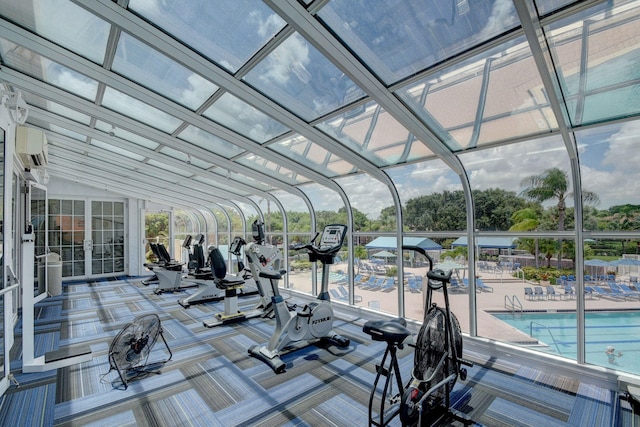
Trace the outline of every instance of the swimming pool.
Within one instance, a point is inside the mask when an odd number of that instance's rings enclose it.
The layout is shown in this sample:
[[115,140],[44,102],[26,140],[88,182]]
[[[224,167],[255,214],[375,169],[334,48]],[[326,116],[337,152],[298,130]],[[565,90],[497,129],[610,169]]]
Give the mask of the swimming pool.
[[[588,363],[614,368],[636,374],[640,374],[640,311],[603,311],[585,313],[585,358]],[[495,317],[545,344],[540,350],[557,354],[575,360],[577,356],[577,339],[576,316],[575,312],[567,313],[544,312],[546,313],[528,313],[516,314],[490,313]],[[608,356],[605,352],[608,346],[613,346],[616,354],[622,351],[622,357],[615,357],[613,367],[609,362]]]

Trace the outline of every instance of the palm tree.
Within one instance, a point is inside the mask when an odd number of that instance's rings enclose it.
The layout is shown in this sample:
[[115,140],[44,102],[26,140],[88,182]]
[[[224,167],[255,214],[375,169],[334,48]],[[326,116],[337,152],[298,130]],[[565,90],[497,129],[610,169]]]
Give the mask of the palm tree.
[[[540,223],[538,215],[534,209],[530,208],[525,208],[512,213],[511,219],[514,223],[514,225],[510,227],[509,231],[533,231],[537,229]],[[539,266],[538,258],[539,256],[539,249],[538,238],[534,239],[535,245],[535,265],[537,269]]]
[[[526,178],[521,181],[521,186],[526,187],[520,194],[529,199],[541,203],[555,199],[557,200],[558,218],[558,231],[564,231],[564,226],[566,211],[566,200],[574,196],[573,192],[569,192],[569,181],[567,172],[563,171],[558,168],[551,168],[538,175],[533,175]],[[582,199],[583,203],[588,203],[599,204],[599,198],[597,194],[583,189],[582,194]],[[558,265],[561,269],[562,250],[562,246],[559,238],[559,243],[560,253],[558,257]]]

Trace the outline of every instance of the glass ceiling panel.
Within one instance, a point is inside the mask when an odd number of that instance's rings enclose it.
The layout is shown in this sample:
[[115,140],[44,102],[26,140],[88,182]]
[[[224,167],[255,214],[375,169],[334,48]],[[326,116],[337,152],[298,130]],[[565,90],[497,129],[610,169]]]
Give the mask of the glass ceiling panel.
[[[179,168],[174,167],[165,163],[161,162],[151,159],[149,159],[147,164],[169,172],[186,177],[190,177],[192,174],[183,170]],[[162,173],[159,173],[158,176],[159,178],[164,179],[168,181],[172,181],[174,179],[171,177],[166,177],[162,178]]]
[[222,1],[198,0],[186,2],[175,1],[167,2],[140,0],[129,0],[129,9],[145,18],[206,57],[232,72],[236,71],[280,30],[284,27],[285,23],[281,18],[259,0],[226,0]]
[[292,185],[298,184],[310,181],[310,180],[286,168],[255,154],[249,154],[236,160],[239,163],[249,167],[267,175],[275,178]]
[[492,38],[515,27],[519,23],[512,1],[492,0],[481,1],[465,0],[450,1],[432,0],[417,2],[379,2],[373,7],[367,2],[355,2],[351,0],[333,0],[319,11],[318,15],[326,24],[355,54],[387,84],[396,82]]
[[217,86],[143,43],[126,33],[122,32],[119,39],[112,70],[172,100],[193,110],[201,106],[218,88]]
[[583,125],[640,114],[640,66],[640,1],[616,2],[616,5],[606,2],[544,28],[547,33],[563,93],[567,100],[570,118],[574,126]]
[[246,75],[244,80],[295,114],[306,120],[310,121],[364,96],[364,92],[357,86],[298,33],[294,33]]
[[182,124],[182,121],[158,109],[110,87],[106,87],[102,102],[103,106],[139,121],[142,123],[170,134]]
[[268,146],[270,148],[326,176],[330,177],[347,174],[356,171],[356,168],[348,162],[318,145],[299,135],[295,135]]
[[31,117],[29,117],[27,122],[36,126],[40,127],[44,129],[48,129],[55,133],[80,141],[84,143],[87,139],[85,135],[75,132],[55,124],[45,121]]
[[145,159],[145,157],[131,152],[115,146],[106,142],[101,141],[96,139],[92,139],[90,143],[92,145],[109,151],[128,158],[129,159],[141,162]]
[[0,0],[0,15],[55,43],[60,45],[98,64],[103,64],[110,28],[110,24],[82,8],[67,0],[32,0],[28,1]]
[[232,179],[235,181],[254,188],[259,191],[267,191],[273,188],[270,185],[240,173],[231,172],[226,169],[220,167],[216,167],[210,171],[219,175],[225,179],[223,180]]
[[[638,146],[640,131],[640,121],[636,120],[577,131],[575,135],[579,151],[582,187],[598,195],[600,202],[597,206],[597,210],[605,210],[614,206],[639,205],[638,188],[637,184],[640,179],[640,152]],[[586,230],[598,231],[603,218],[597,216],[596,212],[584,209],[584,226]],[[624,220],[629,225],[635,219],[620,217],[618,223],[620,228],[624,228]]]
[[178,138],[193,144],[204,149],[229,159],[244,152],[245,150],[195,126],[190,125],[178,134]]
[[434,155],[424,144],[417,140],[396,120],[375,102],[371,102],[359,108],[355,108],[341,115],[327,120],[318,124],[317,127],[352,150],[364,157],[379,167],[408,161]]
[[400,90],[398,94],[418,114],[422,117],[454,152],[501,140],[549,132],[558,126],[549,106],[541,80],[527,44],[520,38],[451,67]]
[[199,182],[206,185],[211,187],[211,193],[215,195],[215,190],[221,189],[225,191],[230,191],[241,196],[246,196],[250,194],[244,190],[233,187],[230,189],[226,182],[221,180],[217,180],[209,177],[199,175],[195,175],[189,179],[193,181]]
[[288,131],[289,129],[267,115],[241,100],[227,92],[221,96],[218,100],[205,111],[203,115],[226,127],[255,141],[261,143],[265,142]]
[[66,67],[41,56],[30,50],[15,44],[5,39],[0,38],[0,58],[3,63],[17,70],[37,79],[45,82],[91,101],[95,101],[98,87],[97,81]]
[[88,126],[91,120],[91,117],[87,115],[52,101],[46,99],[28,92],[22,92],[25,100],[29,106],[34,106],[61,116]]
[[115,136],[151,150],[155,150],[159,145],[159,144],[155,142],[136,134],[102,121],[97,121],[94,128],[100,130],[106,133],[111,133]]
[[202,169],[208,169],[214,165],[194,157],[190,156],[183,152],[175,149],[168,146],[161,147],[160,153],[161,153],[185,163],[195,166]]

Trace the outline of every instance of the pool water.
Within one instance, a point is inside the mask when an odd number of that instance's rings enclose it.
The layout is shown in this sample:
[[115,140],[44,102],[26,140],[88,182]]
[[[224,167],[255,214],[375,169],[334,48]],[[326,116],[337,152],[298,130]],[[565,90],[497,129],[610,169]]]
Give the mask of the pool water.
[[[640,375],[640,311],[605,311],[585,313],[585,340],[586,362],[593,364],[612,368]],[[504,314],[492,313],[493,316],[531,336],[546,345],[540,350],[557,354],[575,360],[577,356],[577,342],[576,313],[540,313]],[[622,356],[613,358],[613,364],[609,364],[609,358],[605,352],[608,346],[614,346],[616,355],[622,351]]]

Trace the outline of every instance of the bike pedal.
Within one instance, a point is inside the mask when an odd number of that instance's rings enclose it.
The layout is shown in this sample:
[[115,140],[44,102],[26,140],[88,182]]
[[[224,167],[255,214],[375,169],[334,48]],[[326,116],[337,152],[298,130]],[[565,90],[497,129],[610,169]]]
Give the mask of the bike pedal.
[[379,365],[376,365],[376,372],[381,375],[388,377],[389,375],[389,371],[385,368]]

